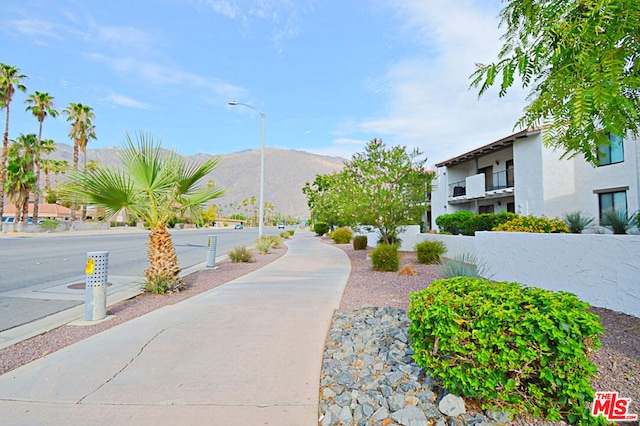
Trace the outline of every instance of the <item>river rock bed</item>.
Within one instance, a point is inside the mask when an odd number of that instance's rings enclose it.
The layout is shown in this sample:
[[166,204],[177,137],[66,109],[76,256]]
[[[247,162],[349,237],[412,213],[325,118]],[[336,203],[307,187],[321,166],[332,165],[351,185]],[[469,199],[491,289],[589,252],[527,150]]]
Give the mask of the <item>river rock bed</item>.
[[404,310],[387,307],[365,307],[360,309],[335,313],[325,348],[320,385],[319,426],[354,425],[363,426],[378,425],[389,426],[393,425],[414,426],[434,425],[438,426],[495,425],[510,422],[506,413],[489,411],[485,413],[468,410],[463,399],[438,386],[426,372],[414,362],[407,332],[410,322]]

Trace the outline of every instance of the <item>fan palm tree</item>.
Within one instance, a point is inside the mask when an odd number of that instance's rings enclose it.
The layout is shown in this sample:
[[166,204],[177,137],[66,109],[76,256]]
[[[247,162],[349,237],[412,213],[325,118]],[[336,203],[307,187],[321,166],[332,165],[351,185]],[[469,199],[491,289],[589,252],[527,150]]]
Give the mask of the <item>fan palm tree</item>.
[[[71,123],[71,127],[69,133],[69,137],[74,140],[73,163],[74,170],[78,170],[78,165],[79,149],[84,153],[84,161],[86,167],[86,148],[89,139],[96,139],[95,128],[91,122],[95,117],[92,107],[78,103],[70,103],[67,108],[62,111],[67,117],[67,121]],[[74,221],[77,207],[77,202],[74,197],[72,204],[71,213],[71,220]]]
[[34,161],[34,148],[38,142],[35,134],[21,135],[15,141],[14,139],[8,150],[8,159],[6,168],[7,172],[7,177],[5,187],[10,200],[16,207],[16,223],[21,218],[22,222],[26,224],[28,216],[29,195],[35,184]]
[[40,190],[40,180],[41,154],[43,150],[42,137],[42,130],[44,119],[48,115],[54,118],[59,114],[54,108],[54,97],[46,93],[36,91],[32,94],[24,102],[28,104],[26,111],[30,111],[37,119],[39,123],[39,128],[37,140],[38,141],[35,153],[35,174],[36,178],[34,194],[34,199],[33,222],[37,224],[38,216],[38,210]]
[[193,219],[198,219],[201,215],[203,205],[208,201],[221,196],[226,191],[216,188],[212,181],[201,185],[201,180],[218,165],[219,157],[213,158],[199,165],[189,163],[176,153],[163,150],[159,143],[155,144],[151,137],[140,134],[136,145],[127,134],[125,146],[119,153],[122,167],[116,170],[100,165],[94,169],[82,171],[75,169],[69,173],[74,184],[65,186],[66,191],[100,207],[104,207],[106,218],[114,215],[124,208],[133,216],[146,222],[150,228],[149,240],[147,241],[149,265],[145,272],[147,279],[147,289],[155,293],[178,290],[181,286],[181,281],[178,275],[180,268],[168,227],[169,222],[176,217],[186,213]]
[[27,88],[20,82],[28,77],[21,74],[18,68],[2,63],[0,63],[0,109],[6,109],[5,132],[4,131],[0,168],[0,217],[2,217],[4,210],[4,191],[6,175],[6,168],[8,152],[9,136],[10,104],[16,89],[25,92]]
[[42,168],[45,173],[45,188],[46,192],[51,191],[51,187],[50,176],[51,173],[57,175],[64,172],[68,169],[69,165],[67,161],[63,160],[44,159]]

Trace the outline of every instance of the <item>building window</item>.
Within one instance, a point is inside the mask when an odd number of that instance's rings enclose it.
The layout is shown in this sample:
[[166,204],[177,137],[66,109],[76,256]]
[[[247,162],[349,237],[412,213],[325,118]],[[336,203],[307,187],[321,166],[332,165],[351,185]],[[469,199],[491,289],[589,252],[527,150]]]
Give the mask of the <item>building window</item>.
[[494,205],[488,205],[484,206],[479,206],[478,209],[478,214],[494,213]]
[[624,148],[623,141],[622,137],[617,136],[609,134],[610,145],[600,147],[598,153],[598,158],[599,166],[607,165],[612,164],[619,163],[624,161]]
[[600,220],[602,220],[603,211],[612,210],[623,213],[625,216],[627,213],[627,202],[626,191],[620,191],[616,192],[599,193],[599,210]]

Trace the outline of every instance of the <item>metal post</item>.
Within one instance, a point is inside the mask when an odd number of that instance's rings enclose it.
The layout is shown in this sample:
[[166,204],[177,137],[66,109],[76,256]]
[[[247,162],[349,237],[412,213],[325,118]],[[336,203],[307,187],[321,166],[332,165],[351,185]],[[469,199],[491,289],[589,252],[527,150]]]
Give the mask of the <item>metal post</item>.
[[206,268],[215,268],[216,256],[217,235],[209,235],[208,240],[208,247],[206,261]]
[[108,261],[109,251],[98,251],[96,252],[87,252],[85,292],[85,320],[90,321],[103,320],[106,316],[106,301],[108,281]]

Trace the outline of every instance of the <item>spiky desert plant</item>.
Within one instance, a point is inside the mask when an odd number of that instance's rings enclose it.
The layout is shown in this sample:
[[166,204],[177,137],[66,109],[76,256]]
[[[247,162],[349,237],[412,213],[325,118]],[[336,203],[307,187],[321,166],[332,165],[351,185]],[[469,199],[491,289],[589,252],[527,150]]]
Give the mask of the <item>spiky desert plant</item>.
[[253,255],[252,251],[245,246],[237,246],[228,252],[229,259],[230,258],[232,263],[249,263],[253,261]]
[[464,253],[460,255],[455,255],[452,259],[443,260],[438,267],[438,273],[444,278],[451,278],[461,276],[476,278],[484,278],[489,279],[494,275],[490,273],[490,268],[486,262],[482,261],[476,256],[470,253]]
[[587,216],[584,212],[577,211],[576,212],[566,213],[563,218],[567,225],[571,233],[575,233],[579,234],[593,222],[595,218]]
[[629,229],[633,227],[634,220],[633,216],[629,217],[626,212],[619,210],[609,209],[602,213],[601,225],[611,230],[615,234],[626,234]]

